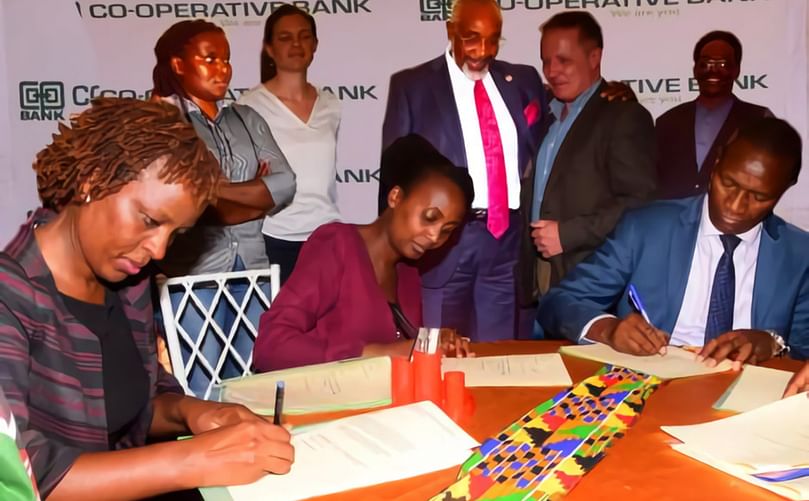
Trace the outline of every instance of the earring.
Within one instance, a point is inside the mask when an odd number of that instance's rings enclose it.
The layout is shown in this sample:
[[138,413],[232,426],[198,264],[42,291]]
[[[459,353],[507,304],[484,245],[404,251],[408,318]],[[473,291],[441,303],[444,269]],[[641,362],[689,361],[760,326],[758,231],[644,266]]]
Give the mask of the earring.
[[91,196],[89,193],[85,196],[84,201],[84,202],[88,204],[92,201]]

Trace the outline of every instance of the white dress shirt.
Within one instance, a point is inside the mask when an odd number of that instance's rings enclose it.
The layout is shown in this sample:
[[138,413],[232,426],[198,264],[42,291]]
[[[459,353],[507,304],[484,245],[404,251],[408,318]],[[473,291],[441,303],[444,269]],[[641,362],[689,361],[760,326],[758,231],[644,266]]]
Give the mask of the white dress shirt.
[[238,102],[252,108],[262,116],[267,123],[296,176],[297,188],[293,199],[289,206],[264,219],[262,233],[274,238],[290,241],[305,241],[314,230],[325,223],[340,220],[340,214],[336,205],[336,156],[337,134],[341,116],[340,100],[330,92],[318,88],[317,98],[308,121],[303,123],[284,103],[263,85],[259,84],[242,95]]
[[[702,346],[709,312],[711,291],[717,267],[724,250],[720,237],[722,233],[714,226],[709,217],[708,200],[707,195],[704,200],[697,238],[682,304],[670,340],[670,345]],[[733,329],[751,329],[752,300],[762,224],[760,223],[747,232],[737,235],[741,240],[733,255],[735,283]],[[582,330],[580,339],[585,342],[590,341],[585,335],[596,321],[613,315],[599,315],[588,322]]]
[[[475,81],[466,76],[457,65],[448,47],[446,54],[453,94],[461,125],[468,170],[473,182],[475,197],[472,204],[473,208],[488,209],[488,180],[484,150],[474,94]],[[489,72],[483,77],[483,84],[494,110],[499,130],[504,153],[509,209],[520,209],[520,182],[518,161],[519,155],[517,130],[512,117]]]
[[[709,309],[711,292],[715,273],[724,249],[720,239],[721,232],[711,222],[708,212],[708,196],[704,201],[701,219],[695,248],[682,305],[669,344],[699,346],[703,344]],[[762,225],[760,223],[747,232],[737,235],[741,240],[733,255],[735,274],[735,284],[733,329],[751,329],[752,298]]]

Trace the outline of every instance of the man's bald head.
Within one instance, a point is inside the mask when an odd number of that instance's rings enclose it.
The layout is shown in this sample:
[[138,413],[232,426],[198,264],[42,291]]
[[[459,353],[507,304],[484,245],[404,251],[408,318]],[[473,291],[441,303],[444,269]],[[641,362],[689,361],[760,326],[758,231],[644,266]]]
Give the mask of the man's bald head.
[[502,16],[499,4],[496,0],[455,0],[452,5],[450,17],[450,21],[456,21],[459,15],[463,9],[469,6],[488,8],[493,9],[502,22]]
[[477,80],[483,78],[488,70],[488,66],[498,53],[501,40],[502,22],[502,15],[499,5],[496,0],[456,0],[453,5],[450,19],[447,23],[447,32],[453,58],[458,66],[470,79]]

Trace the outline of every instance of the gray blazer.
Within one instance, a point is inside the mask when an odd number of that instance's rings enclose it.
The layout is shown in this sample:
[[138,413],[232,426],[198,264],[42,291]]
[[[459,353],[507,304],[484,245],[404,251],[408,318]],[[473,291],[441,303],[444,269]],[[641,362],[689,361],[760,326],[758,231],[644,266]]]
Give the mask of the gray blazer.
[[[539,256],[530,236],[530,228],[524,233],[523,252],[532,254],[534,266],[521,270],[521,300],[526,305],[549,286],[557,284],[573,267],[594,251],[614,228],[626,209],[639,206],[651,199],[656,189],[656,150],[653,120],[649,112],[636,101],[609,101],[599,96],[606,84],[602,84],[586,104],[567,134],[557,154],[547,182],[539,218],[559,221],[559,230],[563,253],[546,260]],[[523,186],[523,193],[527,200],[533,200],[534,173]],[[544,284],[538,282],[539,276],[544,276]],[[526,258],[522,262],[532,261]]]

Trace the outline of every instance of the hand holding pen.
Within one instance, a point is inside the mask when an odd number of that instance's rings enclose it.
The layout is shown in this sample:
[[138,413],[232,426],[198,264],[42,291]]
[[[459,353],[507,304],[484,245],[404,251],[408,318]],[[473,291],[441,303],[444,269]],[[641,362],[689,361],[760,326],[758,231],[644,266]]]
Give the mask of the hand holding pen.
[[593,324],[587,334],[587,338],[593,341],[603,342],[618,351],[635,355],[651,355],[656,354],[665,355],[669,340],[668,334],[654,327],[635,287],[630,284],[628,294],[629,301],[635,312],[622,319],[612,317],[599,320]]
[[626,334],[642,352],[641,354],[652,354],[657,353],[661,355],[665,355],[667,350],[666,348],[669,342],[669,335],[654,326],[646,310],[643,302],[636,288],[633,284],[629,284],[628,291],[628,300],[636,313],[628,316],[625,328]]

